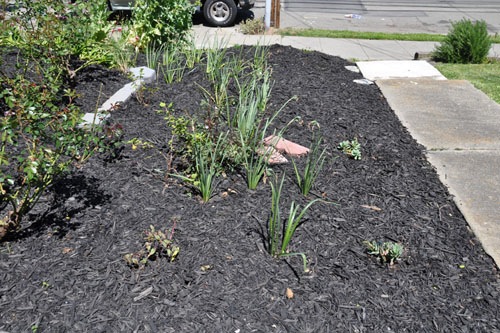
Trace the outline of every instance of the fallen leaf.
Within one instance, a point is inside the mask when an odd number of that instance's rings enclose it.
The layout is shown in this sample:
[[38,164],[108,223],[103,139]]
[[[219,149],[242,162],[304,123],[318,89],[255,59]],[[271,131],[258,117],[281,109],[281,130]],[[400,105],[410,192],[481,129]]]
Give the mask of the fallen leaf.
[[374,211],[381,211],[382,209],[376,206],[370,205],[361,205],[361,207],[373,210]]
[[286,291],[286,296],[289,300],[290,299],[294,298],[294,294],[292,290],[293,289],[287,288]]
[[135,302],[136,302],[146,297],[152,293],[153,289],[153,287],[150,287],[148,288],[140,293],[140,294],[133,299],[134,301]]
[[73,251],[73,249],[68,247],[64,247],[66,248],[63,248],[62,252],[64,253],[62,254],[66,254],[69,253]]
[[210,270],[214,267],[211,265],[204,265],[200,267],[201,271],[205,272]]

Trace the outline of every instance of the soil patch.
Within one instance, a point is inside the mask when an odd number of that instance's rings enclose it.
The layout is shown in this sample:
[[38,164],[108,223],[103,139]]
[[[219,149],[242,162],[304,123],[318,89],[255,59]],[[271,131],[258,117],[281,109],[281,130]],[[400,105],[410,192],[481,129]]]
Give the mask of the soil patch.
[[[238,171],[220,179],[213,198],[206,205],[181,182],[167,175],[168,142],[170,135],[162,115],[156,112],[161,102],[170,103],[177,113],[203,113],[201,85],[205,85],[203,65],[185,73],[183,81],[167,85],[161,77],[139,101],[135,99],[113,112],[111,121],[123,125],[125,141],[138,138],[157,147],[133,149],[127,144],[118,159],[110,161],[99,155],[56,185],[26,222],[18,238],[0,245],[0,331],[25,332],[36,326],[40,332],[357,332],[496,332],[500,331],[499,276],[493,260],[485,253],[430,164],[426,161],[423,150],[401,124],[377,87],[357,84],[352,81],[363,77],[344,68],[352,63],[337,57],[280,46],[271,46],[269,59],[274,83],[269,110],[276,111],[293,95],[299,98],[286,106],[274,123],[278,130],[298,115],[302,120],[291,125],[285,133],[287,139],[308,147],[312,139],[311,125],[317,122],[328,152],[327,161],[310,198],[321,197],[336,204],[320,203],[312,206],[290,245],[292,250],[306,253],[312,272],[303,273],[299,256],[279,261],[265,252],[265,232],[271,204],[270,185],[261,183],[255,192],[248,190],[243,176]],[[174,240],[180,247],[180,254],[174,262],[160,259],[139,270],[127,266],[122,256],[142,248],[144,232],[152,225],[160,229],[171,228],[173,217],[177,220]],[[94,67],[78,77],[79,105],[95,107],[97,96],[113,92],[122,81],[102,68]],[[405,248],[404,258],[392,267],[384,266],[366,252],[362,242],[366,240],[401,242]],[[272,167],[278,175],[286,174],[282,197],[282,208],[285,216],[292,200],[303,205],[308,201],[299,193],[291,163]],[[336,149],[339,142],[354,138],[361,144],[362,160],[353,160]],[[287,287],[293,291],[293,298],[287,297]],[[304,158],[297,160],[300,168]]]

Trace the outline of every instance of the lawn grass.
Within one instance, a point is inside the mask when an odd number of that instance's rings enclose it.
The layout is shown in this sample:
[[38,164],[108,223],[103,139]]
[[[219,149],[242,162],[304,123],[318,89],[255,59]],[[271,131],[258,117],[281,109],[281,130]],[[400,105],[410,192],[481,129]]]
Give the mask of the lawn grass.
[[452,79],[467,80],[472,83],[475,87],[483,92],[496,102],[500,104],[500,61],[495,61],[485,64],[447,64],[439,63],[434,66],[448,79]]
[[[328,38],[341,38],[360,39],[383,40],[419,41],[426,41],[441,42],[446,35],[421,33],[395,33],[373,32],[366,32],[342,30],[305,29],[285,28],[278,31],[279,34],[283,36],[317,37]],[[496,35],[491,36],[493,43],[500,43],[500,36]]]

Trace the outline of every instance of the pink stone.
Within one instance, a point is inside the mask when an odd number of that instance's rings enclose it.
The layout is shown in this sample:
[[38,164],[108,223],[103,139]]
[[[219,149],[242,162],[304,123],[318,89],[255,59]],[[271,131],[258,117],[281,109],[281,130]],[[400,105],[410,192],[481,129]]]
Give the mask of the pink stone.
[[284,164],[288,163],[288,160],[279,152],[274,148],[272,147],[263,147],[259,149],[258,148],[257,153],[262,156],[267,156],[267,163],[271,165]]
[[280,152],[283,152],[291,156],[301,156],[305,155],[309,152],[309,148],[300,145],[293,142],[277,136],[272,135],[264,139],[264,144],[268,146],[272,146],[273,147]]

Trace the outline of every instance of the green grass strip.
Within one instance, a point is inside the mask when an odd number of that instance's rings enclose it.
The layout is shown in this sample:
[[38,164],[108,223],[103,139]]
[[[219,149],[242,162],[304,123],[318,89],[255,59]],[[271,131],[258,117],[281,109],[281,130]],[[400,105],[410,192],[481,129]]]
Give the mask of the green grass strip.
[[[421,33],[395,33],[373,32],[367,32],[343,30],[304,29],[285,28],[278,31],[279,35],[286,36],[313,37],[322,38],[337,38],[358,39],[381,40],[390,40],[413,41],[422,41],[441,42],[446,35]],[[496,35],[491,36],[493,43],[500,43],[500,36]]]
[[440,63],[434,65],[447,79],[463,80],[467,80],[477,88],[483,92],[496,102],[500,104],[500,62],[494,62],[483,64],[448,64]]

